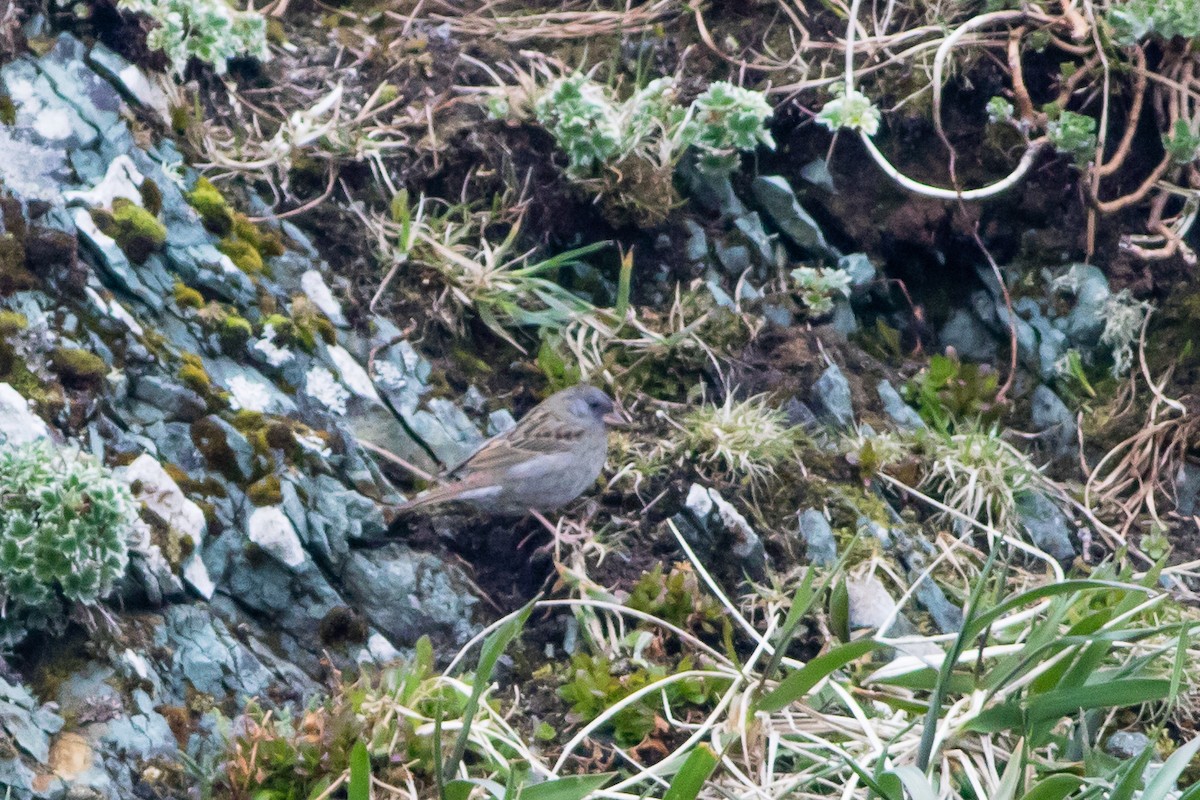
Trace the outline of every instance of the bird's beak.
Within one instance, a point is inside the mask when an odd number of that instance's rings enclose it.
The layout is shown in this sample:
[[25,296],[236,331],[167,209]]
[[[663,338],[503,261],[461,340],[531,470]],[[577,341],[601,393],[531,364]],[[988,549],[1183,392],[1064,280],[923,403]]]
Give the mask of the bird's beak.
[[610,428],[627,428],[631,426],[631,420],[625,412],[619,408],[614,408],[613,410],[602,417],[603,422]]

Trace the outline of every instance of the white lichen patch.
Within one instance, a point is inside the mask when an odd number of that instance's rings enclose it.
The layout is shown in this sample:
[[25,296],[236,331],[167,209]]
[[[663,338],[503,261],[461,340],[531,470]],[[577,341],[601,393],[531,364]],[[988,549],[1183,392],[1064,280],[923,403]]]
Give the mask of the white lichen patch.
[[316,270],[308,270],[300,277],[301,289],[311,302],[336,325],[344,327],[347,323],[340,303],[334,296],[320,272]]
[[268,412],[273,404],[273,399],[269,388],[262,383],[242,375],[235,375],[228,381],[228,387],[230,394],[230,407],[234,410],[244,410],[262,413]]
[[328,369],[320,366],[314,366],[307,372],[305,390],[308,395],[320,403],[333,413],[339,415],[345,415],[347,408],[346,403],[350,396],[349,392],[335,377]]
[[358,363],[350,353],[340,346],[334,345],[329,348],[329,354],[342,377],[343,383],[357,396],[376,402],[383,403],[365,369]]

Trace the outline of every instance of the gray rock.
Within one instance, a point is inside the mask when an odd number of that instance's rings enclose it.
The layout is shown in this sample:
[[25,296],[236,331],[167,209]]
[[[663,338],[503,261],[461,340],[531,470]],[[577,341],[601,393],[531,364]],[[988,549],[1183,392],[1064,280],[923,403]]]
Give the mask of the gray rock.
[[806,560],[812,565],[826,567],[834,565],[838,561],[837,546],[832,529],[825,517],[819,510],[809,508],[800,514],[798,524],[799,534],[804,543]]
[[877,273],[877,268],[867,255],[863,253],[854,253],[840,257],[836,267],[848,273],[851,279],[851,287],[860,288],[868,285],[876,279]]
[[162,377],[150,375],[138,378],[134,384],[134,396],[166,413],[169,419],[180,420],[188,422],[195,421],[205,414],[207,402],[195,392],[179,384]]
[[836,188],[826,160],[821,157],[805,164],[801,169],[800,176],[805,181],[836,195]]
[[[958,632],[962,628],[964,617],[962,609],[950,602],[941,588],[930,579],[924,578],[917,586],[914,595],[919,605],[927,611],[934,624],[941,633],[951,633]],[[917,570],[913,570],[911,577],[915,577]]]
[[674,518],[683,536],[701,559],[707,561],[718,559],[728,563],[730,555],[737,570],[752,580],[760,580],[766,572],[766,555],[761,539],[738,510],[715,490],[694,483],[690,488],[684,505],[685,511]]
[[1178,470],[1175,481],[1175,496],[1177,513],[1186,518],[1194,515],[1200,512],[1200,473],[1200,465],[1190,462],[1185,462]]
[[1106,742],[1104,748],[1105,752],[1114,757],[1125,760],[1136,758],[1148,747],[1152,746],[1151,740],[1144,733],[1128,731],[1117,731],[1110,736]]
[[1077,264],[1071,266],[1068,274],[1074,287],[1075,304],[1068,316],[1055,322],[1073,346],[1080,347],[1091,347],[1096,345],[1105,326],[1104,307],[1111,293],[1108,281],[1103,272],[1093,265]]
[[849,384],[845,376],[836,364],[830,364],[814,384],[810,400],[818,416],[828,423],[843,427],[851,427],[854,421],[854,412]]
[[0,728],[20,750],[40,764],[45,764],[49,756],[50,737],[62,728],[63,719],[46,706],[40,705],[31,693],[23,686],[9,682],[0,676]]
[[296,668],[269,655],[261,648],[256,652],[233,635],[222,621],[201,605],[170,606],[165,612],[161,623],[153,632],[155,644],[166,659],[156,663],[156,672],[164,682],[164,703],[184,704],[192,691],[218,699],[234,698],[241,702],[250,697],[267,698],[273,686],[289,686],[297,692],[315,691],[315,684]]
[[877,389],[884,411],[897,425],[901,430],[916,430],[923,429],[927,426],[916,410],[906,404],[890,382],[885,379],[879,382]]
[[800,204],[788,182],[782,176],[758,176],[751,186],[756,200],[773,222],[793,243],[814,255],[837,260],[842,255],[827,242],[823,233],[817,223]]
[[46,425],[30,408],[30,402],[7,383],[0,383],[0,446],[14,446],[28,443],[40,438],[49,438],[50,432]]
[[474,616],[478,601],[465,578],[455,567],[430,554],[413,551],[399,543],[372,550],[353,552],[341,577],[348,596],[371,624],[388,637],[392,644],[401,648],[411,648],[420,636],[429,635],[448,641],[455,647],[465,643],[479,628]]
[[1075,557],[1076,551],[1070,535],[1073,527],[1064,512],[1044,494],[1038,491],[1021,492],[1017,497],[1017,513],[1033,544],[1061,562],[1069,561]]
[[967,309],[957,308],[952,311],[950,316],[939,332],[939,340],[943,346],[952,347],[962,359],[982,363],[995,362],[998,352],[997,343],[990,329]]
[[1034,429],[1042,434],[1042,440],[1055,457],[1070,457],[1077,446],[1077,426],[1075,418],[1060,398],[1047,385],[1039,384],[1034,390],[1031,397],[1031,416]]
[[701,262],[707,259],[709,252],[709,248],[707,236],[703,228],[691,218],[685,220],[685,226],[689,234],[685,247],[685,257],[692,262]]

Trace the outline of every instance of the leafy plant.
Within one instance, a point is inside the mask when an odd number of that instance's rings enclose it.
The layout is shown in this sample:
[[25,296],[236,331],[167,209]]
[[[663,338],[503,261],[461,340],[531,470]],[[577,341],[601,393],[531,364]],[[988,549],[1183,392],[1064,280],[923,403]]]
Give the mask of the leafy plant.
[[802,300],[814,316],[821,316],[833,310],[833,298],[838,294],[849,298],[851,279],[849,274],[846,270],[832,268],[828,269],[824,268],[800,267],[790,272],[800,291]]
[[42,440],[8,449],[0,445],[0,592],[0,643],[12,644],[21,640],[32,629],[62,630],[69,604],[94,605],[109,595],[125,571],[128,560],[128,540],[138,517],[137,507],[128,489],[105,469],[86,456],[59,451]]
[[1170,134],[1164,134],[1162,138],[1164,148],[1170,156],[1173,162],[1180,165],[1190,164],[1200,157],[1200,136],[1192,132],[1186,120],[1178,119],[1175,124]]
[[740,152],[750,152],[760,145],[774,149],[775,142],[764,124],[773,112],[763,93],[746,89],[724,81],[719,81],[711,84],[691,105],[683,135],[684,142],[696,148],[699,154],[698,163],[700,169],[711,174],[726,175],[736,170],[740,162]]
[[1200,39],[1200,4],[1195,0],[1127,0],[1119,3],[1115,2],[1108,7],[1104,17],[1112,26],[1117,39],[1121,44],[1130,45],[1152,37],[1167,40],[1177,37],[1190,40]]
[[986,105],[988,117],[991,123],[1006,123],[1012,121],[1015,111],[1014,107],[1010,102],[1003,98],[998,96],[992,96]]
[[999,381],[995,371],[984,365],[960,362],[957,358],[939,354],[931,357],[928,364],[902,388],[905,399],[915,406],[922,419],[935,430],[950,433],[959,421],[991,423],[997,419],[1002,409],[995,404]]
[[881,120],[881,114],[866,95],[856,90],[846,92],[842,84],[834,84],[834,97],[826,103],[816,117],[817,121],[833,132],[843,128],[860,131],[868,136],[874,136],[878,131]]
[[1042,108],[1047,115],[1046,134],[1058,152],[1073,156],[1077,165],[1084,166],[1095,155],[1097,123],[1095,119],[1089,116],[1061,109],[1056,104],[1048,104]]
[[650,614],[686,630],[691,630],[699,635],[712,637],[718,634],[723,641],[731,642],[732,631],[729,620],[719,602],[704,590],[694,570],[687,564],[677,564],[664,576],[664,566],[660,563],[639,578],[625,604],[630,608]]
[[[615,704],[639,690],[665,678],[670,673],[665,665],[653,664],[638,666],[617,664],[607,657],[578,654],[572,658],[568,678],[558,691],[560,697],[570,703],[574,713],[584,721],[590,721],[608,713]],[[640,743],[655,730],[658,713],[664,701],[661,694],[654,692],[611,714],[610,722],[615,740],[622,746],[631,746]],[[703,706],[711,700],[715,687],[703,678],[697,677],[666,683],[661,691],[673,709],[682,705]],[[693,669],[690,658],[684,657],[671,672],[678,673]]]
[[181,78],[191,57],[212,65],[218,74],[226,73],[228,59],[245,55],[265,60],[269,58],[266,37],[266,21],[260,13],[249,11],[235,11],[223,0],[118,0],[118,9],[144,14],[157,25],[147,34],[147,47],[162,51],[170,61],[175,75]]

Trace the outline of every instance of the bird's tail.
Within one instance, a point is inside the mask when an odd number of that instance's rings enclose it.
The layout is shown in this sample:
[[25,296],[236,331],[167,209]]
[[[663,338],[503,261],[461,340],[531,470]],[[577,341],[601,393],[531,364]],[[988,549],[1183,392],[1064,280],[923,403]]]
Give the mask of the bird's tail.
[[397,507],[395,511],[397,515],[403,515],[415,511],[424,510],[450,503],[481,500],[498,492],[500,488],[491,486],[482,486],[472,483],[468,480],[435,488]]

